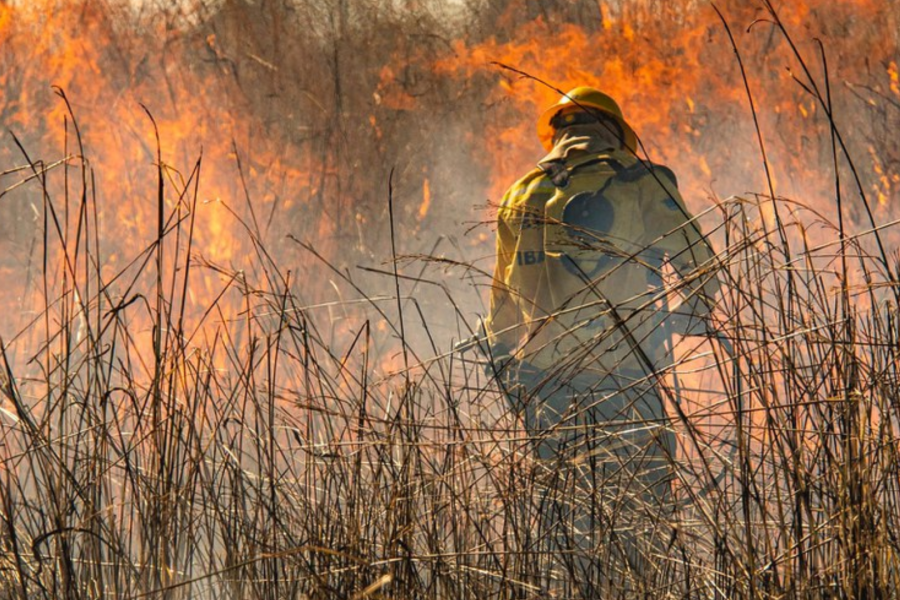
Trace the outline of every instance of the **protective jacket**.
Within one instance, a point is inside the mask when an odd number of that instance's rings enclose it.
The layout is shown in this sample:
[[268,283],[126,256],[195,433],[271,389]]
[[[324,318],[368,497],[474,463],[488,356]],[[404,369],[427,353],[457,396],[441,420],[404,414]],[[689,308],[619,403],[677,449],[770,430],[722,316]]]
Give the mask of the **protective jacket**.
[[[666,361],[665,340],[672,334],[696,333],[706,317],[719,284],[708,265],[713,255],[701,232],[686,209],[671,169],[639,160],[629,151],[592,148],[589,140],[575,138],[559,143],[537,167],[516,183],[504,194],[498,214],[497,257],[491,296],[491,310],[485,324],[492,345],[513,352],[518,359],[557,376],[594,377],[612,373],[646,373]],[[678,300],[663,291],[663,280],[680,290]]]

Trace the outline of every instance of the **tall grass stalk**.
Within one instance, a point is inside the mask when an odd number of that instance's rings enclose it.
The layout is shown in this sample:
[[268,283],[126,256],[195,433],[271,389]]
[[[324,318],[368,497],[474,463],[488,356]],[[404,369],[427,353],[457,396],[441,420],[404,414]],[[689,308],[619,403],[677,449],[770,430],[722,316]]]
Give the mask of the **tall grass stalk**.
[[[591,473],[590,482],[534,459],[533,441],[503,395],[504,380],[475,360],[455,354],[430,324],[434,309],[417,294],[422,285],[444,291],[442,312],[458,315],[459,332],[472,333],[442,276],[454,268],[478,279],[473,266],[429,256],[419,257],[420,271],[410,276],[396,246],[392,181],[387,196],[392,246],[388,270],[375,269],[393,286],[393,296],[376,296],[307,241],[298,241],[310,260],[323,262],[348,297],[325,306],[305,304],[302,271],[285,269],[266,247],[248,191],[247,212],[224,205],[240,225],[251,267],[240,270],[206,261],[194,248],[202,159],[185,176],[164,162],[158,138],[154,179],[147,196],[157,209],[155,238],[117,273],[104,272],[103,237],[115,235],[100,219],[95,178],[70,109],[63,161],[37,161],[18,143],[27,170],[8,171],[40,199],[41,261],[38,314],[0,345],[0,594],[10,598],[330,598],[517,599],[590,591],[598,598],[894,598],[900,580],[900,300],[898,255],[887,251],[888,224],[878,224],[837,127],[828,85],[818,86],[798,52],[806,80],[798,81],[819,102],[831,124],[837,218],[795,200],[765,194],[723,199],[705,216],[720,254],[698,276],[717,276],[725,285],[712,319],[719,339],[680,339],[675,365],[651,376],[668,400],[666,426],[680,441],[668,464],[673,481],[673,506],[650,523],[666,544],[648,544],[644,560],[655,568],[638,570],[608,559],[622,553],[619,533],[631,528],[634,500],[609,494],[624,474],[599,475],[592,451],[575,466]],[[543,536],[538,523],[574,520],[572,504],[597,520],[595,563],[617,572],[584,571],[563,543]],[[853,200],[862,202],[872,227],[854,235],[843,214]],[[218,292],[199,305],[189,295],[200,276],[219,278]],[[859,198],[843,196],[840,173],[849,167]],[[776,29],[791,39],[772,9]]]
[[[432,282],[427,268],[416,278],[392,271],[400,306],[413,306],[420,319],[402,329],[380,300],[356,289],[371,310],[347,304],[358,316],[351,336],[334,336],[316,309],[302,305],[294,277],[274,262],[251,225],[245,231],[259,268],[254,274],[217,268],[223,291],[199,312],[186,309],[191,276],[212,268],[190,254],[200,162],[180,184],[158,163],[159,189],[178,197],[160,218],[160,234],[127,270],[103,280],[96,224],[87,227],[96,203],[90,169],[75,158],[74,204],[53,197],[44,175],[31,181],[45,199],[45,299],[41,316],[2,349],[4,411],[0,418],[3,569],[0,584],[6,597],[334,597],[533,598],[555,582],[590,577],[565,561],[534,529],[557,496],[594,504],[612,529],[626,517],[602,496],[603,481],[586,497],[565,469],[551,477],[531,455],[531,442],[494,381],[477,365],[429,342],[430,354],[404,337],[429,332],[428,313],[403,287]],[[720,202],[721,225],[713,235],[725,242],[713,268],[726,286],[715,316],[716,327],[735,348],[730,354],[719,343],[682,340],[679,360],[659,382],[672,388],[669,426],[680,438],[679,452],[670,458],[677,508],[657,526],[669,536],[666,550],[650,557],[660,569],[618,573],[625,589],[660,598],[883,597],[897,587],[898,453],[898,305],[882,254],[867,254],[868,234],[850,235],[801,203],[778,198],[782,215],[777,228],[767,221],[771,197],[757,196]],[[373,353],[372,318],[388,318],[397,351],[409,353],[401,362]],[[812,247],[810,229],[831,231],[835,242]],[[74,239],[66,234],[66,205],[73,213]]]

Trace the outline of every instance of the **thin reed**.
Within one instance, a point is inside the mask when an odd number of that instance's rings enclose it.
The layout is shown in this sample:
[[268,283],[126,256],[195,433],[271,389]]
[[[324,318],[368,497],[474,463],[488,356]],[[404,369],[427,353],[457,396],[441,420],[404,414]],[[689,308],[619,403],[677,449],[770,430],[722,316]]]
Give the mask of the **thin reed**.
[[[630,482],[627,471],[599,474],[594,446],[563,468],[535,459],[534,441],[504,395],[505,378],[480,358],[454,353],[433,307],[455,316],[456,338],[471,335],[470,312],[443,281],[451,275],[487,286],[489,276],[474,265],[436,255],[402,256],[393,243],[384,269],[369,268],[368,276],[385,278],[375,291],[307,240],[291,240],[308,263],[317,263],[343,296],[334,302],[309,302],[307,273],[268,248],[248,191],[246,211],[228,206],[242,233],[236,243],[250,265],[237,268],[207,260],[194,250],[203,159],[181,172],[164,163],[162,134],[150,141],[155,159],[153,186],[142,199],[154,208],[153,236],[142,251],[106,270],[106,237],[90,155],[67,100],[63,160],[43,161],[16,139],[22,168],[2,172],[4,188],[29,188],[41,234],[30,287],[38,301],[22,313],[16,335],[0,342],[0,598],[325,598],[520,599],[553,596],[615,598],[891,598],[900,585],[900,258],[887,240],[897,239],[896,223],[879,223],[836,124],[827,77],[818,85],[792,43],[805,79],[796,79],[826,116],[830,130],[836,206],[827,210],[776,195],[769,177],[768,193],[718,199],[701,218],[718,253],[697,275],[722,281],[711,337],[678,339],[673,366],[647,374],[668,404],[665,422],[630,425],[663,427],[677,437],[677,451],[667,457],[673,494],[667,511],[621,492]],[[572,532],[580,514],[591,514],[594,553],[587,567],[559,535],[546,535],[543,523]],[[654,532],[635,562],[622,561],[622,532]],[[394,190],[384,181],[387,230],[395,242]],[[864,218],[860,233],[850,229],[848,203]],[[218,290],[197,306],[192,289]],[[770,163],[758,128],[763,173]],[[674,278],[662,295],[684,290]]]
[[[405,288],[443,275],[427,262],[422,276],[406,279],[393,272],[400,301],[393,307],[356,289],[364,303],[351,336],[325,336],[320,312],[299,302],[293,277],[274,262],[249,226],[245,238],[255,256],[255,273],[220,271],[224,291],[199,314],[185,314],[185,294],[202,266],[189,258],[199,164],[179,188],[158,167],[159,236],[128,270],[107,281],[99,270],[90,181],[84,170],[76,198],[56,199],[38,177],[46,217],[44,306],[16,339],[3,341],[2,484],[2,585],[4,597],[527,598],[563,580],[574,590],[593,585],[552,539],[536,539],[536,526],[563,502],[597,506],[611,531],[631,516],[604,495],[603,481],[586,493],[566,469],[554,474],[532,456],[532,441],[483,366],[437,346],[407,344],[400,331],[429,334],[428,318]],[[658,375],[670,401],[667,428],[677,434],[679,451],[671,459],[675,508],[654,525],[666,534],[666,547],[649,546],[655,568],[611,574],[623,598],[639,593],[655,598],[886,597],[898,588],[897,537],[900,510],[898,293],[893,275],[900,267],[866,251],[871,235],[841,235],[839,227],[800,203],[778,198],[780,220],[773,221],[772,198],[759,196],[724,200],[714,209],[721,252],[702,274],[719,276],[724,291],[713,317],[719,338],[682,340],[675,365]],[[389,353],[374,354],[370,314],[387,316],[394,347],[409,354],[385,368]],[[65,203],[71,208],[70,237],[53,225]],[[598,535],[597,560],[615,551],[616,539]],[[181,199],[172,210],[159,199],[174,192]]]

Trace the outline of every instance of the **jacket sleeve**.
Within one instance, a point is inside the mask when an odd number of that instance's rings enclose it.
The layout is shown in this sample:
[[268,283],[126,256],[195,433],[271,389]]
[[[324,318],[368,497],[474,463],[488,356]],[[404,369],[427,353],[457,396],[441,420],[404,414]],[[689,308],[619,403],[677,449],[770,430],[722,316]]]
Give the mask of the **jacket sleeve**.
[[655,170],[656,177],[648,176],[643,178],[643,215],[645,230],[648,234],[647,243],[659,254],[666,253],[669,262],[684,284],[683,296],[692,316],[704,318],[709,314],[720,287],[712,249],[699,224],[688,211],[675,183],[674,175],[663,166]]
[[490,297],[490,311],[485,323],[489,343],[497,348],[499,352],[511,352],[518,344],[521,332],[517,326],[521,320],[520,306],[509,287],[509,276],[515,256],[518,237],[507,220],[507,198],[505,197],[498,212],[497,227],[496,258]]

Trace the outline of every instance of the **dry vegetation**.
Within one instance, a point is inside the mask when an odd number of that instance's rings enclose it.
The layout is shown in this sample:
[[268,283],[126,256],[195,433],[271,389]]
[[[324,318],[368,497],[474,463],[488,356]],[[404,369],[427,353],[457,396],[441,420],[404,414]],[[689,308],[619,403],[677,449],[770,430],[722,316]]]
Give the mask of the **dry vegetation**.
[[[495,95],[503,70],[448,73],[434,63],[477,47],[515,42],[520,27],[593,28],[598,15],[624,15],[646,28],[691,22],[698,6],[663,11],[575,2],[480,2],[464,6],[464,20],[427,3],[387,8],[380,3],[228,2],[134,14],[100,2],[84,2],[63,34],[87,26],[112,41],[91,57],[144,96],[161,89],[166,97],[110,135],[92,120],[118,116],[119,99],[108,85],[85,86],[73,75],[62,99],[35,97],[28,57],[44,56],[3,18],[5,89],[21,100],[0,105],[4,127],[2,178],[3,297],[29,306],[0,330],[0,598],[539,598],[549,589],[579,598],[885,598],[900,590],[900,272],[890,206],[900,150],[885,128],[897,123],[896,65],[837,79],[811,72],[777,21],[765,43],[779,48],[797,80],[757,81],[753,71],[776,59],[761,51],[746,58],[752,89],[770,99],[773,87],[788,86],[817,109],[807,128],[769,137],[776,180],[816,176],[808,198],[772,200],[772,191],[716,202],[701,218],[720,252],[714,270],[725,289],[713,319],[727,344],[684,339],[676,366],[651,376],[664,390],[679,451],[672,459],[673,512],[642,521],[666,542],[645,545],[651,569],[630,569],[614,558],[639,509],[617,511],[610,480],[585,490],[573,471],[534,461],[528,435],[481,366],[450,353],[450,338],[469,334],[475,298],[492,262],[487,242],[459,242],[453,253],[435,253],[432,229],[459,218],[494,184],[487,173],[523,164],[480,148],[479,135],[520,110]],[[754,173],[743,180],[713,158],[738,130],[757,143],[742,79],[721,22],[711,20],[717,53],[728,58],[718,93],[737,99],[692,115],[691,146],[734,181],[772,183],[755,150],[730,158]],[[565,532],[571,504],[590,508],[600,521],[593,571],[566,550],[562,535],[537,536],[535,524],[551,521]],[[862,45],[863,34],[838,6],[808,18]],[[791,121],[784,104],[754,103],[762,128]],[[202,204],[219,195],[229,217],[226,230],[208,228]],[[193,135],[214,143],[216,125],[183,125],[213,117],[234,142],[195,153]],[[180,60],[142,55],[169,26],[166,49]],[[440,200],[423,209],[422,173]],[[128,198],[130,219],[112,209],[111,198]],[[815,155],[804,175],[788,157]],[[742,105],[745,128],[725,129]],[[846,112],[858,117],[850,131],[841,126]],[[142,140],[132,156],[122,140]],[[538,155],[534,140],[516,151]],[[749,14],[736,6],[729,20]],[[830,189],[827,205],[815,194]]]

